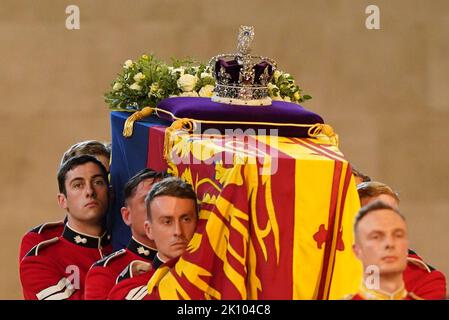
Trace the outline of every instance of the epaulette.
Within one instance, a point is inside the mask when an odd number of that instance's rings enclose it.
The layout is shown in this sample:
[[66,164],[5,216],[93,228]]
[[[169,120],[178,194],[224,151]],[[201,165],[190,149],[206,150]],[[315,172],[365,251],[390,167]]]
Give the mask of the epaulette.
[[30,232],[41,234],[44,230],[53,228],[64,225],[64,221],[58,221],[54,222],[50,222],[44,223],[30,230]]
[[432,270],[436,270],[435,269],[431,267],[422,260],[416,258],[408,257],[407,256],[407,261],[412,264],[415,265],[421,269],[425,270],[430,273]]
[[151,268],[151,264],[150,263],[138,260],[133,260],[118,276],[116,280],[116,284],[123,280],[131,278],[144,272],[148,272]]
[[54,238],[47,240],[41,242],[32,248],[25,256],[25,257],[32,256],[37,256],[39,253],[39,251],[59,241],[59,239],[58,237],[54,237]]
[[122,249],[111,253],[111,254],[106,256],[94,263],[91,267],[91,268],[96,267],[106,267],[109,262],[114,259],[126,253],[126,249]]
[[408,296],[414,300],[426,300],[422,298],[417,295],[416,294],[412,292],[408,292]]

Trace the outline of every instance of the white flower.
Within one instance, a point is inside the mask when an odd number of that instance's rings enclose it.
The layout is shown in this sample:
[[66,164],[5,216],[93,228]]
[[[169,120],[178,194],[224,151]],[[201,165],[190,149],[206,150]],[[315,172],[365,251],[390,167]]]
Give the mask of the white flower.
[[123,86],[122,85],[120,82],[116,82],[113,86],[113,91],[117,91],[121,89],[122,89]]
[[198,97],[198,93],[195,91],[191,91],[189,92],[184,92],[179,95],[182,97]]
[[133,64],[133,61],[131,60],[126,60],[124,64],[124,68],[126,69],[130,68]]
[[284,101],[289,102],[291,102],[291,98],[289,96],[285,96],[284,99]]
[[178,89],[179,87],[182,91],[187,92],[191,91],[195,88],[196,82],[197,84],[198,79],[197,77],[189,74],[185,74],[181,76],[177,81]]
[[274,78],[277,83],[279,76],[280,78],[281,72],[279,70],[275,70],[274,74]]
[[275,101],[283,101],[283,98],[279,95],[275,95],[277,96],[271,96],[271,99]]
[[207,85],[205,86],[204,86],[200,89],[199,94],[200,97],[212,97],[213,93],[214,87],[213,85]]
[[200,78],[202,79],[207,77],[211,77],[212,79],[212,74],[208,72],[203,72],[200,74]]
[[145,79],[145,75],[144,75],[140,72],[136,74],[136,76],[135,74],[133,78],[136,83],[138,83],[142,80]]
[[129,86],[129,88],[136,91],[140,91],[142,88],[141,86],[136,83],[138,82],[133,83],[133,84]]
[[159,84],[158,82],[154,82],[151,86],[150,88],[150,92],[155,93],[159,90]]

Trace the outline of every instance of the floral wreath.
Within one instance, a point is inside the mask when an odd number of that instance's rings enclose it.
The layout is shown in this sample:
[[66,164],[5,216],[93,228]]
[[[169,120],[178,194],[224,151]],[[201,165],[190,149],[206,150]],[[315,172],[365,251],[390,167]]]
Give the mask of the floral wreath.
[[[195,97],[211,97],[215,86],[215,80],[209,67],[202,63],[198,63],[193,59],[186,59],[182,60],[172,59],[171,66],[152,55],[144,54],[135,61],[126,60],[123,66],[122,71],[111,84],[111,90],[105,94],[105,101],[112,110],[132,111],[141,110],[147,106],[155,106],[165,98],[182,96]],[[268,86],[269,94],[272,100],[279,100],[296,103],[301,103],[312,98],[309,94],[302,94],[303,90],[296,84],[295,79],[288,73],[276,70]]]

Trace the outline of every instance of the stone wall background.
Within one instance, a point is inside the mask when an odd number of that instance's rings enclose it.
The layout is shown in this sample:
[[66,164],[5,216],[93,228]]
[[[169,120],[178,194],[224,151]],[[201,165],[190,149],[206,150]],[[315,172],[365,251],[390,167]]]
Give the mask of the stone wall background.
[[[190,56],[206,61],[215,54],[235,51],[238,26],[242,24],[255,26],[256,35],[252,52],[275,58],[282,69],[288,70],[314,98],[304,106],[322,115],[340,136],[340,148],[356,167],[378,180],[387,183],[400,193],[402,211],[407,215],[411,236],[411,246],[431,264],[449,275],[449,168],[449,58],[449,3],[445,0],[422,1],[416,0],[334,1],[330,0],[232,1],[223,2],[207,0],[186,1],[174,0],[121,1],[117,0],[82,0],[61,1],[3,0],[0,6],[0,178],[2,182],[0,192],[0,299],[22,299],[18,273],[18,246],[22,235],[30,228],[45,221],[59,220],[64,214],[56,204],[57,187],[55,175],[62,153],[75,142],[87,139],[110,140],[109,112],[102,96],[126,59],[153,52],[162,59]],[[81,13],[81,29],[69,31],[65,27],[65,8],[71,4],[79,5]],[[370,3],[380,6],[381,30],[366,30],[365,25],[365,9]]]

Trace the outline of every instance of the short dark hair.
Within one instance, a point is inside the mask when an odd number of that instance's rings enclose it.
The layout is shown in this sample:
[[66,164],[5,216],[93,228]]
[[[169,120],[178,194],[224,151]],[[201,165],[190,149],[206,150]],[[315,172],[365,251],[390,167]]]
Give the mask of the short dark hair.
[[61,165],[58,170],[57,174],[57,178],[58,182],[59,192],[67,196],[65,185],[66,176],[67,172],[73,169],[78,166],[91,162],[97,165],[101,170],[104,179],[107,184],[108,181],[107,176],[107,172],[105,168],[101,162],[94,157],[89,155],[83,155],[70,158]]
[[145,168],[137,173],[128,180],[124,187],[124,198],[125,204],[128,199],[134,196],[137,188],[140,183],[145,180],[149,179],[153,179],[153,181],[158,180],[165,179],[163,178],[170,176],[165,172],[157,172],[151,169],[147,168]]
[[63,155],[61,161],[61,165],[69,159],[76,156],[85,155],[91,155],[96,156],[103,155],[109,159],[111,152],[111,144],[109,143],[102,142],[95,140],[85,140],[87,141],[82,141],[75,144],[70,147]]
[[376,197],[380,195],[385,194],[392,196],[399,204],[400,200],[398,194],[391,188],[387,185],[381,182],[375,181],[369,181],[367,182],[363,182],[358,185],[357,184],[357,189],[359,196],[360,199],[372,197]]
[[381,200],[376,200],[361,208],[358,212],[355,218],[354,227],[354,234],[356,234],[357,228],[361,220],[371,212],[378,210],[390,210],[394,212],[400,216],[404,221],[406,220],[404,216],[400,213],[398,209],[392,207]]
[[198,214],[198,210],[197,197],[195,192],[190,184],[177,177],[168,177],[154,184],[152,188],[146,197],[145,202],[147,209],[147,217],[151,222],[151,217],[150,206],[151,202],[157,197],[162,196],[170,196],[183,199],[190,199],[194,201],[196,214]]

